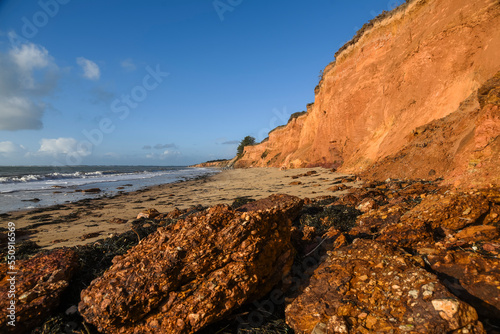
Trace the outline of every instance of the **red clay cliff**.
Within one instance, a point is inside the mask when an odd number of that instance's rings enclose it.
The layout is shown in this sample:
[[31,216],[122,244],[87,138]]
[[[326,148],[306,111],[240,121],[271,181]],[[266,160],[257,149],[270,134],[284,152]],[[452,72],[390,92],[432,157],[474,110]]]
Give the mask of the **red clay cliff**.
[[[269,139],[258,145],[246,147],[243,156],[236,162],[236,167],[260,166],[296,168],[311,166],[339,167],[343,172],[364,173],[365,177],[377,179],[405,177],[434,179],[442,177],[458,184],[469,186],[500,184],[495,158],[498,154],[498,137],[500,127],[498,99],[480,100],[477,95],[484,95],[485,85],[500,69],[500,2],[492,0],[467,1],[463,0],[415,0],[371,22],[349,43],[336,54],[336,60],[327,66],[315,91],[315,101],[307,113],[292,120],[285,126],[276,129],[269,134]],[[498,76],[496,84],[490,82],[490,90],[498,87]]]

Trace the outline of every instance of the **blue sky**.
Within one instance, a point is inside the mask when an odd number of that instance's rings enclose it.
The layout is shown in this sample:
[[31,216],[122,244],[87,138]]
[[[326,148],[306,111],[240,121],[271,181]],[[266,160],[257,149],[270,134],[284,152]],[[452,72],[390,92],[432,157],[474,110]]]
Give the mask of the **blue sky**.
[[362,25],[384,10],[389,10],[403,2],[394,0],[347,1],[329,0],[302,1],[226,0],[43,0],[39,1],[5,0],[0,2],[0,165],[51,165],[82,164],[185,165],[212,159],[233,157],[238,143],[247,134],[262,140],[271,129],[286,122],[290,114],[305,109],[306,104],[314,101],[314,91],[320,71],[332,60],[339,47],[349,40]]

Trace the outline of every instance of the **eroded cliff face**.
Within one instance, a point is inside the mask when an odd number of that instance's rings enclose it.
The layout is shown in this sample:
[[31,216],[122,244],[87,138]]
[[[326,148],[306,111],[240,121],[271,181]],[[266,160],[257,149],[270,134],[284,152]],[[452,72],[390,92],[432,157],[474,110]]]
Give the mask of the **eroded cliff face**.
[[232,166],[232,165],[236,159],[237,158],[232,158],[234,159],[226,160],[222,160],[209,161],[193,165],[189,166],[191,167],[204,168],[208,167],[213,168],[223,168],[228,166]]
[[462,103],[456,111],[445,117],[431,122],[414,130],[406,139],[407,143],[401,150],[378,161],[363,172],[362,176],[369,179],[384,179],[392,177],[403,178],[421,178],[426,179],[443,178],[445,183],[456,186],[479,187],[500,184],[500,71],[494,77],[486,82],[479,90]]
[[[243,157],[235,164],[240,167],[255,166],[268,166],[293,168],[311,166],[340,167],[342,171],[356,173],[365,172],[376,163],[401,151],[414,139],[411,135],[418,128],[462,110],[463,118],[469,115],[464,109],[462,102],[467,100],[468,112],[476,113],[481,108],[474,93],[500,70],[500,2],[496,0],[414,0],[383,18],[372,21],[373,25],[364,31],[356,42],[349,45],[336,55],[336,60],[325,68],[323,77],[316,89],[315,102],[307,114],[294,119],[286,126],[271,132],[268,140],[256,146],[246,147]],[[496,127],[498,109],[483,112],[489,123],[485,127],[489,129]],[[424,155],[436,153],[428,149],[419,152]],[[408,168],[402,175],[413,178]],[[439,170],[434,167],[423,171],[428,175],[430,169]],[[431,176],[438,177],[442,175],[431,172]],[[448,170],[443,175],[454,174]],[[457,136],[457,140],[463,140],[463,136]],[[453,128],[454,122],[446,124]],[[461,159],[470,159],[466,154]],[[458,115],[457,121],[464,120]]]

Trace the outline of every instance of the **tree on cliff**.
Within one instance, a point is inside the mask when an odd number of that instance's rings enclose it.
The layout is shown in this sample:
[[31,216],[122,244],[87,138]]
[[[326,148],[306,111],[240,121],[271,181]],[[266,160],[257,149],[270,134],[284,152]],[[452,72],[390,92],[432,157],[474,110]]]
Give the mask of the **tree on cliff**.
[[244,147],[247,146],[255,145],[255,138],[251,136],[246,136],[240,143],[237,149],[237,155],[240,157],[243,153]]

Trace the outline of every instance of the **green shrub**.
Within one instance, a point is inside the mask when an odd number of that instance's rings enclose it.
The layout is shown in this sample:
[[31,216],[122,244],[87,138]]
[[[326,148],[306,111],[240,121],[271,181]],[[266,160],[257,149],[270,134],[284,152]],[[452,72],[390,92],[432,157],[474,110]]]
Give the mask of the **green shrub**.
[[287,124],[291,122],[292,120],[301,116],[307,113],[307,111],[302,111],[300,112],[296,112],[290,115],[290,117],[287,123]]
[[246,136],[240,143],[237,149],[237,155],[240,156],[243,154],[244,148],[246,146],[250,146],[255,145],[255,138],[251,136]]

